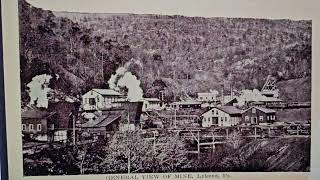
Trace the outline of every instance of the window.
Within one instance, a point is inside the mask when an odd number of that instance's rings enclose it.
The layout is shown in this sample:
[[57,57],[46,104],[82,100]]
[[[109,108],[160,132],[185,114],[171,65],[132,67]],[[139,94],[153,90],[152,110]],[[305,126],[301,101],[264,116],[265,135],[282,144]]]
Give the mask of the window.
[[267,116],[267,120],[269,120],[269,116]]
[[215,113],[215,110],[212,110],[212,115],[216,114]]
[[249,122],[249,116],[245,116],[245,121],[248,122]]
[[225,117],[225,122],[227,122],[227,117]]
[[34,125],[33,124],[29,124],[29,129],[30,131],[34,130]]
[[216,112],[216,115],[218,115],[218,109]]
[[41,131],[41,124],[37,124],[37,131]]
[[95,105],[95,98],[89,98],[89,104],[91,105]]
[[262,121],[263,121],[263,116],[259,116],[259,120]]
[[54,124],[51,124],[50,127],[51,130],[54,130]]
[[98,103],[100,98],[98,97],[97,97],[97,101]]
[[221,123],[223,123],[223,117],[221,117]]
[[26,125],[24,124],[22,124],[22,130],[25,131],[26,129]]
[[254,108],[252,108],[252,113],[256,113],[256,109]]

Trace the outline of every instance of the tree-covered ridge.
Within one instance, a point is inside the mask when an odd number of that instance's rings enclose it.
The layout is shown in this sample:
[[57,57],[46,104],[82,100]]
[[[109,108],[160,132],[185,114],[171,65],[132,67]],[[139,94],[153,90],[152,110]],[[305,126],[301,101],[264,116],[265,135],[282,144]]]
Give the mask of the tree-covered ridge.
[[[132,60],[129,70],[140,78],[146,96],[159,97],[159,90],[164,88],[168,91],[166,95],[168,100],[173,96],[179,97],[186,95],[195,96],[196,92],[214,89],[221,90],[223,85],[228,89],[231,84],[237,89],[247,89],[261,88],[267,75],[272,74],[280,81],[307,77],[311,76],[311,21],[272,20],[258,19],[226,18],[210,18],[154,15],[108,14],[93,14],[52,12],[33,7],[24,1],[20,0],[19,5],[20,27],[20,53],[22,98],[24,102],[28,99],[26,84],[36,75],[44,73],[62,76],[57,80],[53,79],[51,83],[53,87],[74,95],[93,87],[107,87],[107,81],[117,68]],[[306,86],[311,86],[311,79],[307,78]]]
[[[239,89],[246,88],[261,88],[267,75],[271,74],[277,77],[279,81],[311,76],[311,21],[274,20],[258,19],[226,18],[210,18],[175,16],[153,15],[113,14],[88,14],[55,12],[57,16],[66,17],[83,24],[106,37],[130,46],[134,58],[141,61],[144,65],[144,74],[150,82],[160,78],[167,83],[173,79],[175,83],[183,87],[191,94],[200,90],[204,91],[214,87],[219,88],[223,83],[232,84]],[[196,83],[199,88],[191,89],[187,87],[188,82]],[[145,82],[146,86],[151,83]]]
[[66,93],[75,95],[84,91],[88,88],[95,87],[107,87],[106,82],[117,67],[121,66],[131,58],[131,51],[129,47],[118,43],[118,42],[107,39],[101,35],[93,33],[93,30],[85,27],[66,18],[57,18],[52,12],[43,10],[32,6],[23,0],[19,0],[19,4],[20,48],[20,55],[22,98],[23,102],[28,101],[27,85],[35,75],[43,74],[45,73],[50,74],[54,77],[58,74],[60,78],[55,78],[50,82],[52,87],[60,90]]

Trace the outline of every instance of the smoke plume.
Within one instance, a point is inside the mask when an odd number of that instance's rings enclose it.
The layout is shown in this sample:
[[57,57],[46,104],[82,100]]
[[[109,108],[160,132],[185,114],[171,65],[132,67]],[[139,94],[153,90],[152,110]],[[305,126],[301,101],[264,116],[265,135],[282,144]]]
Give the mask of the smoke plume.
[[242,89],[241,94],[238,99],[238,105],[240,106],[244,106],[245,104],[245,102],[252,101],[264,101],[268,99],[266,96],[262,95],[260,91],[256,89],[250,90],[245,89],[247,90],[243,90]]
[[52,77],[51,75],[43,74],[41,75],[40,75],[33,77],[31,82],[27,84],[27,88],[28,86],[30,90],[29,92],[30,100],[30,105],[35,105],[35,103],[37,107],[42,107],[47,108],[48,106],[48,99],[47,95],[51,88],[48,88],[49,82]]
[[127,65],[126,63],[125,67],[121,67],[116,70],[116,74],[112,75],[108,82],[110,88],[115,90],[118,91],[122,88],[126,87],[128,90],[128,95],[127,93],[128,99],[129,101],[134,102],[142,100],[143,96],[143,91],[140,86],[141,82],[137,78],[137,77],[127,70],[128,63]]

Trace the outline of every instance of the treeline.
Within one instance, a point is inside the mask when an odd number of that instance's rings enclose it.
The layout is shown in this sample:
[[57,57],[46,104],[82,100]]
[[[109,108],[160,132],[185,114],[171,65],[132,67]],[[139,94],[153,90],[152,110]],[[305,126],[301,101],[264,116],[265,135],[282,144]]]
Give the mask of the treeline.
[[[178,84],[187,90],[190,95],[196,91],[222,87],[223,82],[226,86],[232,85],[238,89],[249,88],[261,88],[267,75],[271,74],[279,80],[285,80],[311,76],[311,21],[276,20],[258,19],[224,18],[210,18],[175,16],[118,14],[96,14],[64,13],[54,12],[57,16],[69,18],[101,33],[106,37],[130,46],[134,58],[142,62],[144,66],[144,75],[148,81],[144,82],[145,86],[151,86],[154,80],[160,79],[168,83],[172,78],[174,84]],[[190,89],[187,82],[196,85],[197,89]]]
[[20,55],[22,96],[23,102],[27,101],[28,97],[26,84],[36,75],[42,73],[59,74],[60,79],[52,81],[51,86],[70,94],[80,94],[92,87],[108,87],[107,82],[111,75],[119,67],[130,61],[135,62],[130,65],[130,71],[141,79],[145,96],[160,97],[160,90],[165,90],[165,96],[168,100],[181,97],[195,96],[197,92],[213,89],[221,90],[223,86],[227,89],[232,85],[234,89],[255,88],[261,88],[268,74],[276,76],[279,81],[311,76],[311,21],[272,20],[258,19],[188,17],[178,16],[117,14],[89,14],[52,12],[33,7],[23,0],[19,0],[20,31]]
[[50,11],[46,11],[32,6],[24,0],[19,0],[20,54],[22,101],[28,102],[27,84],[31,81],[33,76],[46,73],[56,77],[56,73],[59,78],[53,78],[50,85],[52,87],[68,94],[74,95],[81,94],[89,88],[96,87],[107,87],[106,83],[115,69],[131,59],[132,53],[129,47],[112,40],[100,34],[95,33],[91,28],[84,27],[82,24],[76,23],[67,18],[58,18]]

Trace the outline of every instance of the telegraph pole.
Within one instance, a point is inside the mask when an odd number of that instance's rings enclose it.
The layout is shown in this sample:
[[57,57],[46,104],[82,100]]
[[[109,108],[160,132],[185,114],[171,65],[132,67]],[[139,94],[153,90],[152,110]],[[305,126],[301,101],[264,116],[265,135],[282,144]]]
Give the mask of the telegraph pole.
[[76,137],[75,132],[76,134],[75,129],[75,117],[76,116],[72,115],[73,123],[73,144],[75,147],[76,143]]
[[128,128],[127,131],[127,138],[126,136],[127,140],[127,145],[128,151],[127,149],[128,155],[128,160],[127,164],[128,174],[130,174],[131,164],[131,157],[130,153],[131,153],[130,149],[129,140],[129,133],[130,123],[129,112],[128,110],[127,123],[128,123],[127,128]]

